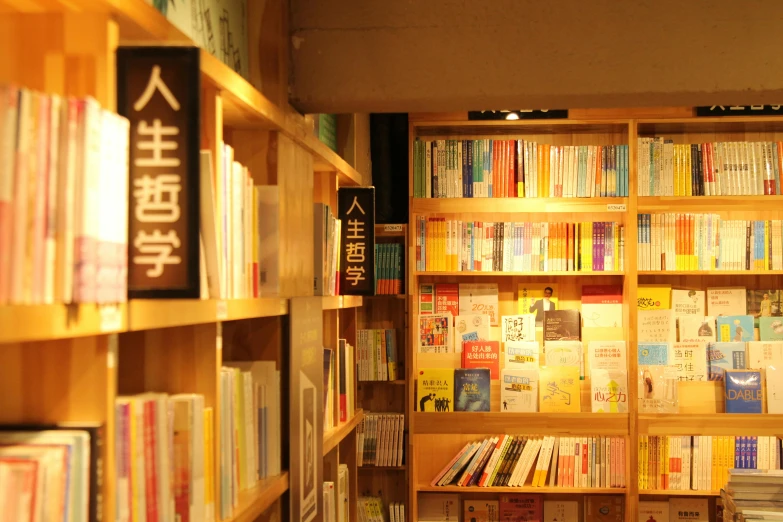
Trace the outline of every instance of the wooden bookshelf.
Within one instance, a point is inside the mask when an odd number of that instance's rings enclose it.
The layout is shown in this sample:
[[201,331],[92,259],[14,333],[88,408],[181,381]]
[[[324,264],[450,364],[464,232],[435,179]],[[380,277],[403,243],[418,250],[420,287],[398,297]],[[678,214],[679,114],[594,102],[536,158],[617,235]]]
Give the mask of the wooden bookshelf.
[[746,196],[646,196],[638,196],[638,211],[642,213],[669,212],[674,209],[678,212],[689,212],[712,213],[717,209],[733,211],[771,211],[778,212],[783,206],[783,196],[766,196],[750,195]]
[[639,490],[639,495],[642,496],[648,495],[649,496],[683,497],[716,497],[721,495],[719,490],[712,491],[702,490]]
[[[411,198],[411,210],[413,214],[466,214],[544,214],[577,213],[624,215],[625,210],[611,210],[627,204],[627,198]],[[513,220],[513,217],[505,216],[506,220]],[[606,216],[607,221],[612,219]]]
[[53,305],[18,305],[0,306],[0,343],[7,343],[52,340],[99,335],[124,331],[127,329],[127,305],[98,305],[94,304],[74,305],[51,304]]
[[783,415],[777,414],[746,414],[706,413],[704,414],[638,414],[638,421],[639,433],[653,435],[734,435],[779,436],[783,435]]
[[498,493],[502,494],[511,493],[530,493],[553,494],[571,495],[578,494],[616,494],[620,495],[626,493],[627,488],[570,488],[548,487],[533,487],[529,486],[521,487],[499,487],[495,486],[487,487],[433,486],[427,484],[416,486],[417,491],[422,492],[457,493],[467,494],[476,493]]
[[235,515],[228,519],[231,522],[252,522],[256,520],[276,501],[281,498],[283,494],[287,492],[289,488],[289,473],[285,471],[278,476],[259,481],[253,488],[240,492],[239,506],[235,510]]
[[287,315],[288,311],[288,300],[283,298],[260,298],[254,299],[220,300],[214,299],[192,300],[156,300],[152,299],[138,300],[130,300],[129,305],[129,330],[134,331],[181,326],[211,323],[218,321],[227,321]]
[[353,432],[356,427],[364,418],[364,412],[360,409],[355,412],[352,418],[344,423],[339,424],[333,428],[325,432],[323,436],[323,454],[326,455],[336,448],[347,436]]
[[556,414],[526,413],[476,412],[431,413],[418,412],[413,414],[414,434],[540,434],[563,435],[613,435],[620,436],[628,434],[629,415],[618,413],[562,413]]
[[483,278],[494,277],[542,277],[546,278],[557,277],[562,277],[566,278],[570,277],[601,276],[622,276],[625,272],[606,271],[568,272],[513,272],[491,271],[459,271],[455,272],[433,271],[416,271],[414,275],[420,277],[479,277]]
[[362,296],[329,296],[327,297],[323,297],[323,310],[333,310],[362,307]]

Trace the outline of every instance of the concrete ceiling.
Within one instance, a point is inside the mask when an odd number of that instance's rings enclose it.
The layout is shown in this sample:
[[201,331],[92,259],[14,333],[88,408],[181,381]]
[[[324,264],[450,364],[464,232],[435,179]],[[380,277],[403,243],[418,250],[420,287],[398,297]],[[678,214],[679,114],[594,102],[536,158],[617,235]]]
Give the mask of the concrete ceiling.
[[403,112],[479,110],[483,109],[582,108],[748,104],[777,104],[783,102],[783,3],[779,0],[684,0],[628,1],[464,0],[291,0],[291,103],[305,112]]

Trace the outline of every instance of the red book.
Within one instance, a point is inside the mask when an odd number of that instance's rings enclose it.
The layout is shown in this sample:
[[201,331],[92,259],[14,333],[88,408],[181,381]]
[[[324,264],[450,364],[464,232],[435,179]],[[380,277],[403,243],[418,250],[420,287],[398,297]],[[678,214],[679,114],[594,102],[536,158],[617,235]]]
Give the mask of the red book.
[[434,314],[440,314],[451,313],[453,318],[459,315],[459,286],[455,283],[442,283],[435,285],[435,299]]
[[154,400],[147,399],[143,401],[144,433],[143,441],[144,445],[145,476],[146,520],[149,522],[158,522],[158,508],[157,504],[158,494],[156,464],[157,460],[156,421],[156,412],[157,406]]
[[463,343],[462,364],[462,368],[486,368],[490,369],[490,379],[499,379],[499,341],[468,341]]

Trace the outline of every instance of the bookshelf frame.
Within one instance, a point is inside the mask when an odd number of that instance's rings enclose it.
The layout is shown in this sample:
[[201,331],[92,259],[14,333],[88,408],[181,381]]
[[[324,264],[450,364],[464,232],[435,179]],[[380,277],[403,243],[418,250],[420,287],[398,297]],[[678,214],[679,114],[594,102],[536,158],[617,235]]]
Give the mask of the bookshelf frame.
[[[640,491],[635,480],[638,462],[637,442],[639,434],[728,435],[781,435],[783,423],[776,415],[732,415],[723,413],[722,396],[715,383],[682,383],[680,387],[681,413],[668,415],[639,414],[637,406],[637,318],[636,307],[637,283],[667,283],[675,287],[704,289],[708,286],[778,287],[783,281],[780,271],[741,271],[657,272],[637,270],[636,234],[638,212],[717,212],[729,219],[783,219],[783,196],[638,196],[636,175],[637,137],[655,135],[671,136],[676,144],[712,141],[783,140],[783,117],[695,117],[693,109],[624,109],[571,111],[572,118],[563,120],[515,121],[467,121],[467,113],[409,115],[409,223],[416,223],[417,216],[435,216],[451,219],[495,221],[529,220],[547,222],[598,220],[616,221],[625,225],[624,272],[551,272],[519,273],[497,272],[437,272],[416,270],[416,235],[409,236],[409,317],[417,322],[419,284],[445,282],[498,282],[500,314],[516,313],[516,282],[550,280],[563,286],[578,287],[584,282],[596,284],[623,283],[624,326],[621,338],[627,342],[629,381],[629,415],[589,414],[590,403],[583,386],[583,413],[573,414],[505,414],[498,412],[498,388],[495,380],[491,388],[493,405],[491,413],[411,413],[410,426],[415,451],[411,462],[411,510],[416,510],[418,493],[453,492],[474,497],[489,492],[532,492],[563,495],[611,493],[625,495],[625,522],[635,522],[639,497],[716,496],[717,491]],[[623,143],[629,144],[628,198],[413,198],[413,142],[417,140],[490,138],[503,139],[528,139],[555,145],[593,145]],[[469,488],[428,486],[431,476],[450,459],[441,458],[450,451],[452,455],[471,437],[500,434],[613,435],[626,436],[627,488],[568,490],[557,488]],[[408,354],[409,410],[415,412],[415,376],[417,367],[438,367],[427,354],[418,354],[416,331],[411,329]],[[460,367],[459,356],[442,358],[440,367]],[[451,441],[437,464],[430,461],[446,438]],[[608,205],[626,205],[618,211]],[[500,333],[493,328],[493,339]]]

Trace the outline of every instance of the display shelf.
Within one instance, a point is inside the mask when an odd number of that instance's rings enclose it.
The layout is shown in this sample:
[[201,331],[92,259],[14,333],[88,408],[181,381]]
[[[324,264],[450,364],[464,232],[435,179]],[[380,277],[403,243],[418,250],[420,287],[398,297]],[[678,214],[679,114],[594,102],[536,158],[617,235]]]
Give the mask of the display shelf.
[[660,212],[703,212],[714,213],[722,211],[757,211],[778,212],[783,210],[783,196],[753,196],[642,196],[638,198],[637,210],[641,213]]
[[239,503],[237,507],[234,511],[234,515],[226,520],[229,522],[253,522],[289,489],[289,475],[286,470],[280,475],[261,480],[253,487],[239,493]]
[[783,435],[783,414],[738,414],[716,413],[694,414],[649,414],[639,413],[638,418],[638,434],[657,435],[735,435],[778,436]]
[[707,276],[722,275],[729,276],[736,275],[759,276],[766,276],[783,275],[783,271],[779,270],[768,270],[764,271],[750,270],[700,270],[688,271],[684,270],[670,271],[661,271],[641,270],[636,273],[641,276],[651,275],[686,276]]
[[420,277],[425,277],[429,276],[436,277],[530,277],[573,277],[596,276],[623,276],[625,272],[617,271],[600,271],[578,272],[546,272],[542,271],[538,272],[510,272],[488,271],[417,271],[414,275]]
[[531,493],[554,494],[624,494],[628,488],[576,488],[554,487],[534,487],[530,486],[520,487],[484,487],[472,486],[468,487],[454,486],[433,486],[426,484],[426,485],[417,485],[416,490],[421,493],[429,492],[438,493]]
[[288,299],[273,297],[269,298],[227,300],[206,299],[202,300],[173,300],[137,299],[129,301],[129,322],[128,329],[134,331],[209,323],[220,321],[228,321],[254,318],[280,316],[288,314]]
[[639,490],[639,495],[660,496],[664,496],[681,497],[686,496],[690,497],[693,496],[697,497],[712,496],[720,496],[720,491],[698,490]]
[[631,120],[585,120],[563,119],[561,120],[503,120],[481,121],[470,120],[466,121],[412,121],[412,126],[415,132],[415,136],[431,138],[445,138],[473,136],[489,137],[495,135],[501,135],[509,138],[528,135],[565,134],[628,134]]
[[[610,213],[615,215],[624,216],[629,198],[616,198],[412,198],[411,209],[412,214],[435,214],[439,213],[458,214],[473,214],[488,213],[497,214],[506,213],[510,214],[531,213]],[[619,205],[626,206],[618,211]]]
[[326,296],[322,298],[323,300],[323,310],[331,310],[362,307],[362,296]]
[[531,434],[558,435],[627,435],[629,431],[629,415],[624,413],[522,413],[476,412],[434,413],[417,412],[413,414],[413,433],[417,435],[426,434]]
[[0,343],[52,340],[77,337],[83,337],[125,331],[127,327],[127,305],[123,303],[118,305],[77,304],[67,305],[63,304],[41,305],[18,305],[0,306]]
[[323,439],[323,455],[325,456],[337,446],[347,435],[351,433],[362,420],[364,417],[364,413],[362,409],[357,409],[353,417],[346,422],[339,425],[325,432]]

